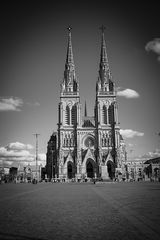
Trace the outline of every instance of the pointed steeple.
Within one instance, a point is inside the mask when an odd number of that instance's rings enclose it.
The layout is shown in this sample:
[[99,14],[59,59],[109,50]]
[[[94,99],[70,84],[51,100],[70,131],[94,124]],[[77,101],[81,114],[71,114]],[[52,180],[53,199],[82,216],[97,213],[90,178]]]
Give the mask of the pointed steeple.
[[62,95],[67,94],[68,96],[68,94],[72,95],[73,93],[79,94],[79,85],[76,78],[75,72],[75,68],[73,54],[72,46],[71,31],[72,28],[70,26],[66,29],[68,29],[68,38],[67,53],[65,65],[64,77],[63,81],[61,85],[61,93]]
[[85,107],[84,116],[87,117],[87,109],[86,100],[85,102]]
[[71,33],[72,28],[70,26],[66,29],[68,29],[68,44],[67,51],[66,64],[67,66],[70,65],[74,66],[73,52],[72,48]]
[[105,66],[107,70],[108,69],[109,69],[108,59],[107,54],[106,46],[104,34],[105,27],[102,25],[102,27],[100,29],[102,30],[102,34],[101,47],[100,63],[100,67],[101,67]]
[[111,92],[114,90],[113,87],[112,76],[110,71],[108,59],[106,45],[104,33],[105,28],[102,24],[102,27],[100,28],[102,32],[101,43],[100,63],[99,66],[99,75],[97,83],[97,87],[96,88],[98,92],[104,92],[102,93]]

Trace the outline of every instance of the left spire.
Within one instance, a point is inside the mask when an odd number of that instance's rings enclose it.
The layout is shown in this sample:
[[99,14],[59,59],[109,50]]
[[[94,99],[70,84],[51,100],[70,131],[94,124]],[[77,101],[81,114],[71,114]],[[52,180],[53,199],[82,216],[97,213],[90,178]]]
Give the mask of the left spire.
[[79,94],[79,85],[76,78],[75,69],[74,61],[73,56],[72,44],[71,33],[72,28],[70,26],[67,28],[68,32],[68,38],[67,53],[65,67],[64,74],[64,78],[61,87],[61,91],[62,95],[67,94],[67,95],[70,94],[72,95],[72,93],[77,94]]
[[73,65],[74,67],[74,63],[73,54],[72,45],[71,32],[72,28],[70,26],[67,28],[68,32],[68,41],[67,54],[66,61],[66,65]]

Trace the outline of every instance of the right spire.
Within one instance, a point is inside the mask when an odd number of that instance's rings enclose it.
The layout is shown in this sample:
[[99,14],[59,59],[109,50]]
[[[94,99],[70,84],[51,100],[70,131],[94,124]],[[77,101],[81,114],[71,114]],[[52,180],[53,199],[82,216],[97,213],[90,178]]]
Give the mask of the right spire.
[[107,51],[106,46],[104,32],[105,28],[102,24],[102,27],[100,27],[102,33],[101,44],[100,62],[99,67],[99,75],[97,85],[97,91],[100,92],[104,92],[104,93],[109,91],[110,92],[114,91],[113,86],[112,78],[110,70],[109,65],[107,54]]
[[102,32],[102,38],[101,45],[101,49],[100,64],[100,68],[106,67],[104,68],[109,69],[109,67],[107,55],[106,46],[104,34],[105,28],[102,24],[102,26],[100,28]]

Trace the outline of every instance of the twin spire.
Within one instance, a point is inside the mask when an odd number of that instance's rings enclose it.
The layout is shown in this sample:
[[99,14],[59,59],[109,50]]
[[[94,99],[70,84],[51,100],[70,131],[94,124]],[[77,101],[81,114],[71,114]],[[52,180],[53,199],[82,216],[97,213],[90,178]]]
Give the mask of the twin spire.
[[[100,28],[102,32],[101,48],[100,63],[100,67],[101,69],[104,65],[108,70],[109,68],[107,53],[105,40],[104,33],[105,28],[102,24],[102,27]],[[70,66],[75,67],[74,65],[73,52],[72,47],[71,32],[72,28],[70,26],[66,29],[68,29],[68,42],[67,51],[66,62],[66,66]]]
[[[68,40],[67,53],[65,67],[64,75],[64,79],[62,85],[62,92],[65,93],[65,92],[73,93],[79,92],[79,86],[76,77],[75,72],[75,68],[73,54],[72,45],[71,32],[72,28],[70,26],[66,29],[68,29]],[[106,46],[104,34],[105,27],[103,26],[100,28],[102,32],[101,49],[100,57],[99,72],[99,77],[98,82],[99,86],[98,88],[99,90],[106,89],[106,87],[104,87],[104,84],[107,84],[111,79],[111,75],[110,73],[108,60]]]

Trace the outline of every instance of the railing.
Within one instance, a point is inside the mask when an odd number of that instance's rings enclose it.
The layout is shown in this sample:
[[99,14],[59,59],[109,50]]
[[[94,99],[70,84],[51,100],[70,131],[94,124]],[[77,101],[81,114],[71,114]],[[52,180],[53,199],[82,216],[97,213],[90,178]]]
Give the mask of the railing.
[[75,95],[79,96],[79,93],[75,92],[64,92],[60,94],[62,95],[60,96],[66,96],[64,95],[71,96],[77,96]]
[[110,91],[108,92],[100,91],[99,90],[98,95],[116,95],[116,94],[115,90],[114,92]]

